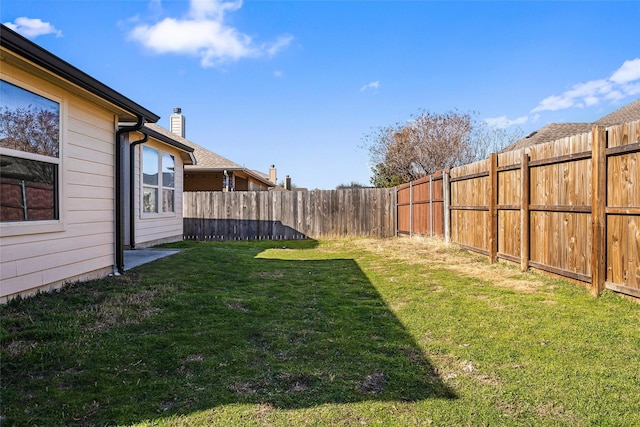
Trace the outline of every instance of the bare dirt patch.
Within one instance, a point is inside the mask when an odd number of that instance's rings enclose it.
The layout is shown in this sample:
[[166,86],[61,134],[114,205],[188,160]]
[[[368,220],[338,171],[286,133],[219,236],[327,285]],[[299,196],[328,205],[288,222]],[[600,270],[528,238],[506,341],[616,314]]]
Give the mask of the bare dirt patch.
[[276,379],[280,387],[287,393],[299,393],[308,390],[311,384],[312,378],[306,375],[302,374],[295,374],[286,372],[278,375]]
[[368,394],[381,394],[385,391],[385,386],[388,380],[387,375],[383,372],[374,372],[364,378],[360,384],[360,389],[363,393]]

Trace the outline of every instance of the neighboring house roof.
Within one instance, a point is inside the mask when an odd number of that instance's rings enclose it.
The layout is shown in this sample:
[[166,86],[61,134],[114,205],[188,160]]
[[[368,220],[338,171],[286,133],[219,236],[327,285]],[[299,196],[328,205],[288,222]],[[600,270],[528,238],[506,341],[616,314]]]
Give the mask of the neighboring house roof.
[[182,142],[183,138],[168,131],[155,124],[146,124],[142,130],[150,136],[160,141],[176,148],[187,155],[182,156],[184,165],[193,165],[197,162],[194,156],[194,148]]
[[592,124],[588,123],[551,123],[517,141],[504,149],[500,152],[506,152],[528,147],[535,145],[553,141],[566,137],[587,132],[589,132],[592,128]]
[[251,170],[211,151],[187,139],[175,134],[168,130],[156,124],[146,124],[146,128],[173,139],[178,142],[193,149],[193,154],[196,161],[194,164],[185,166],[185,171],[228,171],[240,171],[270,186],[274,185],[266,174]]
[[142,117],[148,122],[157,122],[160,117],[75,67],[15,32],[6,26],[0,23],[0,46],[29,61],[68,81],[129,113]]
[[251,172],[257,176],[259,176],[262,180],[267,181],[275,185],[277,183],[272,182],[270,179],[269,175],[257,170],[252,170]]
[[640,99],[635,101],[601,118],[594,122],[594,124],[602,126],[610,126],[625,123],[631,122],[636,120],[640,120]]
[[551,123],[534,132],[503,149],[501,152],[506,152],[524,148],[543,143],[551,142],[562,138],[589,132],[591,131],[594,125],[605,126],[610,126],[640,120],[640,98],[607,115],[599,119],[592,123]]

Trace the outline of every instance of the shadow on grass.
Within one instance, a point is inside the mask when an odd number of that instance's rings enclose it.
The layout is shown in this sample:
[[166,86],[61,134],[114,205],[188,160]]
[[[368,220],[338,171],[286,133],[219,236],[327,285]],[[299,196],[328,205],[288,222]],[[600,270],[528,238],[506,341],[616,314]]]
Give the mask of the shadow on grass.
[[132,276],[72,286],[58,294],[44,295],[2,307],[2,403],[6,424],[128,424],[235,403],[259,403],[287,409],[311,407],[315,405],[369,401],[411,401],[457,397],[440,379],[416,343],[352,259],[317,259],[303,260],[255,258],[264,249],[285,247],[282,258],[294,257],[285,248],[314,248],[316,241],[289,242],[246,242],[203,244],[180,244],[191,249],[136,269]]

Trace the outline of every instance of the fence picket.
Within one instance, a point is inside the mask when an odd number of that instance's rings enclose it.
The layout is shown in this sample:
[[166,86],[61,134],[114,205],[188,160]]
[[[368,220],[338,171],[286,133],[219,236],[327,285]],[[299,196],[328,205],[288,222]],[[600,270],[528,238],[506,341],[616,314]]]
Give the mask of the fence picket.
[[382,237],[391,237],[395,235],[396,212],[394,187],[389,189],[355,189],[335,190],[252,192],[185,192],[183,196],[184,210],[184,239],[208,240],[247,239],[289,239],[335,237],[357,237],[361,236]]

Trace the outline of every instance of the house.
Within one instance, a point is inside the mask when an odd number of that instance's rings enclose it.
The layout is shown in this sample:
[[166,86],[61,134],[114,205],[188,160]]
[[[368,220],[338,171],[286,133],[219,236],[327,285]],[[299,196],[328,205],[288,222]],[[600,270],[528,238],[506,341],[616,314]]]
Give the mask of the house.
[[177,140],[184,144],[193,148],[197,163],[185,167],[184,186],[184,191],[266,191],[276,186],[276,171],[275,166],[271,166],[269,175],[247,168],[200,146],[186,139],[185,132],[186,119],[182,112],[181,108],[175,108],[173,113],[170,117],[170,127],[169,131],[157,125],[150,125],[154,129],[167,135],[177,136]]
[[532,133],[501,150],[501,152],[506,152],[528,147],[539,144],[555,141],[567,137],[584,133],[591,132],[593,125],[606,126],[611,126],[638,120],[640,120],[640,98],[607,115],[591,123],[551,123]]
[[143,248],[182,240],[183,234],[182,196],[184,181],[184,168],[195,163],[193,148],[181,143],[176,137],[157,130],[158,126],[148,122],[138,131],[130,133],[129,151],[128,160],[130,165],[129,169],[125,169],[130,186],[124,193],[129,202],[124,204],[125,210],[125,226],[124,247],[130,249]]
[[124,248],[182,239],[182,178],[184,165],[194,164],[193,149],[144,125],[159,120],[157,115],[3,25],[0,29],[0,257],[0,303],[14,297],[57,288],[68,282],[88,280],[124,271]]

